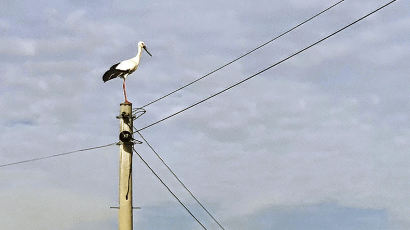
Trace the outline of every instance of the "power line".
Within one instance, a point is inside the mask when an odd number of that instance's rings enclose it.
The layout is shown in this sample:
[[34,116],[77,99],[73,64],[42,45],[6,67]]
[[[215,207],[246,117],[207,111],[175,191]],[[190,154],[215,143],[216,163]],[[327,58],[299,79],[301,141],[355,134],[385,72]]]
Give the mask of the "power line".
[[137,131],[137,132],[140,136],[145,142],[148,146],[155,154],[160,160],[167,168],[171,173],[178,181],[191,196],[202,208],[219,226],[221,229],[225,230],[225,229],[220,223],[204,206],[194,195],[179,178],[174,172],[163,159],[154,149],[150,144],[144,137],[141,133]]
[[165,183],[159,176],[149,165],[143,158],[135,149],[133,146],[134,153],[135,152],[143,162],[157,178],[165,187],[173,196],[183,207],[195,220],[203,229],[207,230],[207,229],[194,215],[182,202],[176,195]]
[[248,55],[261,48],[274,41],[287,34],[308,22],[319,16],[324,13],[343,2],[345,0],[340,0],[340,1],[323,10],[322,11],[307,19],[288,30],[277,36],[266,42],[247,52],[236,58],[217,68],[197,79],[181,87],[150,102],[146,104],[141,107],[142,108],[146,107],[163,99],[189,86],[199,81],[216,72],[237,61]]
[[34,158],[26,160],[0,165],[0,168],[3,167],[25,163],[42,160],[45,159],[57,157],[71,154],[79,152],[87,151],[96,149],[103,148],[113,145],[117,144],[116,143],[112,143],[110,144],[93,147],[86,148],[72,151],[68,152],[65,152],[51,155],[42,157]]
[[234,84],[208,97],[189,106],[181,110],[163,118],[144,127],[137,130],[137,132],[148,128],[168,119],[189,109],[208,100],[233,88],[243,83],[272,68],[305,51],[312,47],[333,36],[362,20],[391,4],[398,0],[393,0],[371,12],[349,24],[343,27],[321,39],[289,56],[260,71]]

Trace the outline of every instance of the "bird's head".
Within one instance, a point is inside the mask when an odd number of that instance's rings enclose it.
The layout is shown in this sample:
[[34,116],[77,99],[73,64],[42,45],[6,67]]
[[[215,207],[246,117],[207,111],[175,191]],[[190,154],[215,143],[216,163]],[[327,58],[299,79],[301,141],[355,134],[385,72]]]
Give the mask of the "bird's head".
[[151,56],[152,56],[150,52],[148,51],[146,46],[144,42],[142,41],[141,40],[138,44],[138,46],[142,48]]

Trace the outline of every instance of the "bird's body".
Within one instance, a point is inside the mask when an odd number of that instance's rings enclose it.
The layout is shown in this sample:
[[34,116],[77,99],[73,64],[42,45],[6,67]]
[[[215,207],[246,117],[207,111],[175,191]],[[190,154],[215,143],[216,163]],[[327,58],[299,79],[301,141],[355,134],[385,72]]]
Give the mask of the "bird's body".
[[146,52],[151,56],[151,55],[146,48],[144,42],[139,42],[138,45],[138,51],[136,56],[130,59],[125,60],[112,66],[109,70],[104,73],[103,77],[103,81],[105,82],[115,78],[119,77],[123,79],[123,86],[125,101],[127,103],[129,103],[126,96],[125,81],[128,75],[132,74],[138,67],[140,62],[140,60],[142,53],[142,49],[145,49]]

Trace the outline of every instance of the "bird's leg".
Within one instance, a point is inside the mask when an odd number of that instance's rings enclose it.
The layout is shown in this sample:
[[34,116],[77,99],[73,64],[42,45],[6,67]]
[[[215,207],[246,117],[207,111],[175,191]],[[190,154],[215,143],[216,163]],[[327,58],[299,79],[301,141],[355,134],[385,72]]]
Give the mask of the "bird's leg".
[[130,103],[127,99],[126,93],[125,78],[123,78],[123,89],[125,100],[124,104],[125,103]]

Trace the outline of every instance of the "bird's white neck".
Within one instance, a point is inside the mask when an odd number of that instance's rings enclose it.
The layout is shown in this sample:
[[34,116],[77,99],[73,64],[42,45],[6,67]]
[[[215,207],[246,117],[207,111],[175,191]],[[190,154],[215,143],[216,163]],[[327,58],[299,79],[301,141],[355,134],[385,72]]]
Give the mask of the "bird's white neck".
[[137,65],[139,64],[142,53],[142,47],[140,46],[138,46],[138,50],[137,55],[133,58],[131,60],[136,63],[137,63]]

